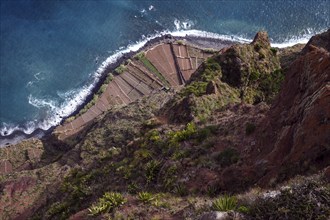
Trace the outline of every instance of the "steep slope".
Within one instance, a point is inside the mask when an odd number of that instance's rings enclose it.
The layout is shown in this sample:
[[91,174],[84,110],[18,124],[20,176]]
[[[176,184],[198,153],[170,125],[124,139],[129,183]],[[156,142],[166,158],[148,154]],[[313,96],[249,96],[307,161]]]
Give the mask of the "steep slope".
[[303,54],[293,62],[286,72],[286,77],[282,90],[272,106],[267,117],[262,123],[259,131],[263,133],[259,138],[257,145],[260,152],[254,152],[252,157],[263,161],[271,167],[263,179],[277,178],[282,179],[281,175],[285,176],[299,172],[304,172],[329,165],[330,157],[330,135],[329,137],[330,125],[329,121],[330,115],[330,52],[323,47],[330,39],[330,30],[326,33],[313,37],[303,50]]
[[[173,47],[180,70],[174,78],[172,65],[164,64],[166,55],[157,67],[169,71],[168,77],[177,83],[187,83],[180,91],[162,91],[148,95],[125,106],[115,106],[93,120],[72,137],[60,141],[54,137],[42,141],[26,141],[15,148],[11,146],[0,150],[7,157],[0,162],[5,165],[0,176],[0,213],[7,219],[69,219],[203,219],[220,214],[216,212],[204,213],[212,210],[219,211],[222,203],[212,198],[226,193],[230,194],[243,192],[253,186],[271,187],[297,174],[314,173],[329,166],[329,102],[329,52],[324,48],[329,39],[329,31],[311,40],[301,53],[291,49],[278,51],[270,46],[267,33],[259,32],[251,44],[235,45],[218,52],[203,62],[189,80],[184,77],[192,72],[187,70],[188,62],[184,61],[185,51],[181,46]],[[311,216],[326,219],[330,214],[329,169],[315,176],[305,178],[284,188],[279,187],[267,194],[261,189],[254,189],[250,192],[231,198],[234,206],[229,209],[239,211],[226,214],[247,219],[267,219],[271,213],[281,219],[287,216],[294,218]],[[142,62],[141,57],[133,62]]]

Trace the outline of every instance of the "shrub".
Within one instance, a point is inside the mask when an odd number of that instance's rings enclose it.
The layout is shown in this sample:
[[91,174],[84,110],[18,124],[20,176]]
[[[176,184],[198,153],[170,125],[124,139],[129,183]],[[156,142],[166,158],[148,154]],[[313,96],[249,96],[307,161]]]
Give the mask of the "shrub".
[[166,171],[162,177],[163,181],[163,185],[165,189],[169,191],[173,190],[174,187],[177,180],[177,176],[178,170],[177,166],[174,164],[170,166],[166,169]]
[[206,53],[211,53],[212,54],[216,52],[216,50],[212,48],[205,48],[203,51]]
[[258,43],[257,42],[254,46],[255,51],[259,51],[260,50],[262,46]]
[[216,160],[220,163],[221,167],[226,167],[231,165],[235,163],[239,160],[239,154],[237,150],[233,148],[227,148],[219,154],[218,153]]
[[184,184],[180,183],[176,185],[175,188],[175,193],[179,195],[180,196],[187,196],[188,194],[188,190],[186,186]]
[[196,135],[195,135],[198,142],[200,143],[204,141],[213,134],[213,135],[217,133],[217,131],[218,127],[214,125],[208,125],[210,126],[205,126],[205,127],[198,130]]
[[197,129],[196,125],[192,122],[191,122],[186,125],[186,128],[180,131],[170,132],[168,134],[169,138],[169,142],[171,145],[175,145],[179,142],[190,139],[192,136],[196,134],[197,130]]
[[100,95],[105,92],[108,85],[107,84],[103,84],[99,89],[97,93],[99,95]]
[[206,90],[208,82],[201,82],[195,81],[184,87],[180,93],[181,96],[183,97],[187,96],[191,94],[193,94],[198,97],[204,95],[206,92]]
[[152,160],[148,162],[145,166],[145,175],[147,182],[148,183],[149,183],[155,180],[155,179],[157,175],[160,170],[161,166],[161,162],[157,160]]
[[226,195],[224,196],[219,198],[215,200],[212,204],[212,209],[215,211],[226,211],[235,210],[237,206],[237,198],[233,196],[230,196]]
[[246,127],[245,131],[246,135],[250,135],[251,134],[255,131],[256,127],[256,125],[252,123],[248,122],[246,125]]
[[259,51],[259,59],[264,59],[266,56],[263,51]]
[[260,81],[259,85],[259,89],[265,94],[265,101],[269,103],[280,90],[282,82],[283,81],[285,76],[283,71],[280,69],[278,69],[276,70],[270,74],[264,74],[260,77],[259,81]]
[[111,80],[112,82],[113,79],[113,74],[111,73],[109,73],[104,82],[104,84],[109,84]]
[[46,218],[50,219],[51,218],[55,215],[57,214],[61,214],[61,217],[64,218],[67,216],[68,204],[64,202],[60,203],[62,202],[57,202],[53,203],[51,207],[47,210],[46,214]]
[[128,192],[134,194],[136,194],[139,188],[137,184],[133,182],[134,183],[129,184],[128,187]]
[[119,193],[110,192],[106,192],[103,196],[104,197],[99,198],[99,201],[94,205],[93,205],[88,209],[91,215],[100,215],[98,214],[109,212],[118,207],[126,203],[127,200]]
[[250,74],[250,79],[251,81],[255,81],[259,79],[260,75],[261,74],[257,71],[252,71]]
[[271,52],[275,55],[277,54],[277,49],[275,48],[270,48]]
[[238,207],[237,211],[242,213],[246,214],[250,213],[250,208],[249,208],[245,206],[241,206],[239,207]]
[[291,186],[286,188],[282,188],[277,196],[273,197],[262,197],[258,199],[251,205],[249,213],[251,219],[325,219],[323,220],[329,219],[330,213],[330,191],[329,184],[323,181],[315,179],[305,179],[300,183],[295,183]]
[[115,71],[117,74],[121,74],[122,73],[127,69],[126,66],[125,66],[122,64],[116,68]]

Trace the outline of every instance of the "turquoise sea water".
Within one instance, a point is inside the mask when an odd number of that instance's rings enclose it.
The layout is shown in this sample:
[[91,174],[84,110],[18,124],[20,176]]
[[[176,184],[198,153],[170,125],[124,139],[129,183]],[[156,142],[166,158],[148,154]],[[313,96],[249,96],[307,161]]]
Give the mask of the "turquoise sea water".
[[201,1],[197,0],[183,1],[133,1],[71,0],[1,0],[1,50],[0,111],[0,140],[9,135],[13,132],[19,130],[29,134],[38,128],[46,130],[60,122],[62,118],[73,112],[78,105],[82,103],[102,73],[103,66],[112,62],[120,55],[119,50],[127,51],[140,47],[147,38],[151,38],[165,32],[173,32],[177,35],[191,34],[222,38],[233,38],[251,40],[258,30],[267,30],[275,46],[283,46],[299,42],[306,42],[309,37],[316,33],[324,31],[330,27],[330,0],[320,1],[303,1],[299,0],[279,1]]

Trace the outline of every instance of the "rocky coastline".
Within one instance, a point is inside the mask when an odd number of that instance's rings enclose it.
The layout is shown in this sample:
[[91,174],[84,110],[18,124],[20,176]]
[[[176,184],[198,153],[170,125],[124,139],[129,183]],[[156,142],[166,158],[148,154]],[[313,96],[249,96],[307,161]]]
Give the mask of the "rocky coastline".
[[[90,93],[85,97],[85,101],[80,105],[69,115],[63,118],[60,125],[64,123],[68,118],[73,117],[79,113],[93,98],[103,84],[107,77],[108,73],[112,72],[124,62],[129,59],[131,59],[137,54],[143,51],[145,51],[156,45],[163,43],[172,43],[178,41],[182,41],[197,48],[210,49],[219,50],[223,48],[231,45],[238,42],[226,40],[213,38],[195,36],[191,36],[187,35],[184,37],[173,36],[169,34],[164,34],[166,35],[159,36],[147,41],[145,45],[135,52],[131,51],[122,55],[117,61],[112,63],[106,67],[98,81],[95,85]],[[44,130],[39,128],[35,130],[31,133],[27,135],[24,131],[18,130],[14,131],[9,135],[4,136],[0,135],[0,147],[2,147],[17,144],[22,141],[30,138],[47,139],[52,133],[59,125],[49,128],[48,130]]]
[[[167,36],[147,45],[135,54],[130,54],[130,62],[123,61],[112,67],[111,72],[117,72],[98,99],[86,112],[56,128],[47,138],[26,140],[18,144],[0,148],[0,215],[5,219],[194,219],[328,219],[330,215],[330,148],[329,144],[330,92],[329,88],[330,76],[330,30],[313,37],[308,44],[281,49],[271,47],[267,32],[258,32],[252,43],[227,45],[214,51],[204,50],[215,42],[205,45],[199,41],[195,46],[184,40]],[[162,89],[166,81],[172,89],[166,91]]]

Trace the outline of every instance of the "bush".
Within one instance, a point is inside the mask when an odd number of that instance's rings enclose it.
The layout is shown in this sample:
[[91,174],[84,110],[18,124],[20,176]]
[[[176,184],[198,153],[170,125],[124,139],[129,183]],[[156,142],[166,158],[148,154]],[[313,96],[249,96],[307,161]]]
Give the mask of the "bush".
[[230,196],[226,195],[224,196],[219,198],[215,200],[212,204],[212,209],[215,211],[228,211],[235,210],[237,206],[237,198],[233,196]]
[[250,135],[251,134],[255,131],[256,127],[256,125],[252,123],[247,122],[249,123],[246,124],[246,128],[245,131],[246,135]]
[[179,195],[180,196],[187,196],[189,192],[187,188],[184,184],[180,183],[176,185],[175,188],[175,193]]
[[110,192],[106,192],[99,200],[95,205],[93,205],[88,209],[91,215],[93,215],[93,216],[112,211],[113,209],[118,207],[126,203],[127,200],[119,193]]
[[239,158],[239,154],[237,150],[233,148],[227,148],[218,155],[217,156],[216,160],[220,163],[221,167],[226,167],[231,165],[237,162],[238,162]]
[[277,54],[277,49],[275,48],[270,48],[271,52],[275,55]]
[[330,213],[330,191],[329,184],[325,182],[317,180],[312,179],[308,180],[304,179],[301,183],[296,183],[290,187],[281,189],[279,194],[274,197],[259,198],[255,202],[250,208],[249,214],[251,219],[325,219],[323,220],[329,219]]
[[111,73],[109,73],[104,82],[104,84],[109,84],[113,79],[113,74]]
[[157,175],[160,170],[161,166],[161,162],[156,160],[150,160],[145,166],[145,174],[147,182],[147,183],[151,183],[152,182],[156,179]]
[[124,72],[125,70],[126,72],[127,67],[122,64],[120,66],[115,69],[115,72],[118,74],[120,74]]
[[264,74],[260,77],[259,81],[259,88],[265,95],[265,100],[262,100],[267,102],[270,103],[272,100],[275,96],[280,90],[282,82],[283,81],[285,76],[283,71],[280,69],[278,69],[276,70],[270,74]]
[[191,94],[193,94],[198,97],[204,95],[206,92],[206,90],[208,82],[201,82],[195,81],[184,87],[180,93],[181,96],[183,97],[187,96]]
[[254,46],[255,51],[259,51],[262,47],[259,43],[256,43]]
[[178,142],[183,142],[181,141],[187,140],[194,136],[196,134],[197,130],[197,129],[196,125],[193,122],[186,124],[186,128],[180,131],[168,132],[169,140],[170,145],[177,145]]

